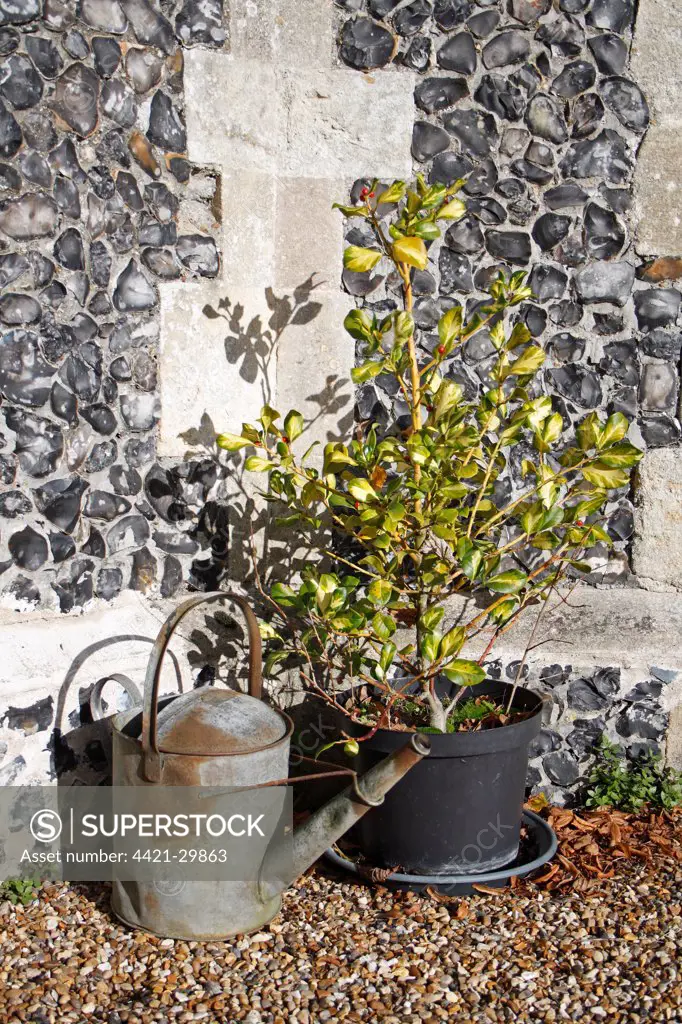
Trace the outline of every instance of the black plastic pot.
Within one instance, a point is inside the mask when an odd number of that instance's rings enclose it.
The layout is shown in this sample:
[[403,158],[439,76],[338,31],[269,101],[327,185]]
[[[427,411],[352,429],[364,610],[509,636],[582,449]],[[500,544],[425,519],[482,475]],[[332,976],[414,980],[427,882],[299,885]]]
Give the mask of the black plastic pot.
[[[351,833],[369,864],[419,875],[479,874],[506,866],[517,857],[528,760],[528,745],[541,729],[543,698],[525,688],[517,687],[513,708],[530,712],[528,717],[514,724],[476,732],[430,735],[431,754],[418,764],[388,793],[383,804],[367,813]],[[362,743],[354,766],[362,772],[405,743],[406,733],[381,729],[370,739]],[[503,703],[511,693],[511,685],[487,680],[468,691],[467,696],[488,696]],[[366,727],[345,724],[346,731],[359,736],[367,732]]]

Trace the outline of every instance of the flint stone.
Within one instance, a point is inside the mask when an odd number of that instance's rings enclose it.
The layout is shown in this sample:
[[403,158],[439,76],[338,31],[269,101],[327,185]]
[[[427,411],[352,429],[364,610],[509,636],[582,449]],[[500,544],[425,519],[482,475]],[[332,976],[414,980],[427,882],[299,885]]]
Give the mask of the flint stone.
[[466,75],[472,74],[476,70],[477,58],[475,44],[470,34],[466,32],[460,32],[449,39],[441,46],[437,53],[437,62],[442,68]]
[[603,102],[596,93],[588,93],[579,97],[574,104],[572,110],[572,138],[585,138],[593,134],[601,125],[605,112]]
[[[156,276],[163,280],[174,280],[181,276],[181,270],[174,258],[173,253],[165,249],[144,248],[141,254],[141,259],[144,266]],[[352,290],[349,286],[347,274],[350,272],[344,271],[343,278],[345,287],[353,294],[367,294],[380,285],[382,279],[378,276],[371,278],[371,286],[368,291],[357,292]],[[353,275],[353,279],[357,288],[357,278],[365,279],[365,275]]]
[[57,81],[55,92],[51,105],[59,117],[80,137],[85,137],[91,134],[97,125],[98,117],[99,79],[94,71],[82,64],[72,64],[60,77]]
[[575,57],[581,53],[584,43],[584,32],[582,28],[577,22],[559,18],[553,21],[547,22],[540,25],[534,37],[564,56]]
[[500,17],[499,12],[495,10],[488,10],[476,14],[467,20],[467,28],[478,38],[485,38],[493,32],[499,23]]
[[633,81],[620,77],[613,77],[602,82],[599,90],[605,104],[616,116],[624,126],[638,133],[644,132],[648,126],[650,118],[648,104],[641,90]]
[[467,0],[435,0],[434,11],[434,18],[439,28],[444,31],[448,32],[457,25],[465,21],[471,12],[472,8],[472,4]]
[[62,44],[69,55],[78,60],[85,60],[89,55],[89,46],[84,36],[77,29],[72,29],[63,36]]
[[214,240],[208,236],[198,235],[185,235],[178,238],[176,249],[177,256],[186,268],[203,277],[215,277],[219,271],[220,263],[218,252]]
[[564,272],[554,267],[544,264],[535,264],[528,280],[528,285],[532,290],[534,297],[541,302],[546,302],[553,298],[561,298],[566,288],[568,277]]
[[26,50],[34,65],[45,78],[52,79],[58,75],[63,65],[63,61],[58,49],[52,41],[42,37],[27,35],[25,42]]
[[568,130],[563,116],[555,103],[550,97],[543,94],[538,94],[531,99],[526,112],[526,122],[533,134],[557,144],[564,142],[568,137]]
[[408,67],[418,72],[423,72],[427,70],[430,64],[432,47],[431,41],[427,36],[417,35],[411,42],[407,52],[402,59],[404,64]]
[[103,568],[98,574],[95,589],[96,596],[102,600],[109,601],[113,600],[121,592],[123,581],[123,575],[121,570],[117,568]]
[[648,289],[635,292],[634,298],[636,315],[640,329],[647,330],[668,325],[674,323],[679,315],[682,296],[678,290],[671,288],[660,288],[658,289]]
[[554,213],[546,213],[539,217],[533,226],[532,235],[535,240],[543,251],[547,251],[559,243],[567,234],[572,223],[571,218]]
[[524,265],[529,262],[531,255],[530,237],[525,232],[511,232],[499,231],[491,229],[485,232],[486,248],[493,257],[517,265]]
[[523,92],[506,78],[499,75],[484,75],[475,94],[475,100],[502,119],[511,120],[518,120],[524,112],[526,105],[526,98]]
[[580,678],[572,681],[569,685],[567,695],[567,700],[569,708],[579,711],[595,711],[604,709],[607,705],[607,698],[597,691],[590,680]]
[[83,510],[84,514],[89,518],[110,522],[120,515],[124,514],[130,510],[131,504],[123,497],[104,491],[96,490],[90,492]]
[[138,267],[135,261],[131,259],[126,268],[119,275],[113,297],[115,307],[120,311],[143,311],[154,307],[158,302],[158,295],[155,287],[142,272]]
[[525,24],[530,24],[538,20],[547,13],[551,6],[551,0],[510,0],[508,8],[513,18]]
[[79,193],[78,189],[74,182],[60,174],[55,181],[53,193],[57,204],[60,210],[72,219],[79,219],[81,215],[81,209]]
[[138,42],[155,47],[170,55],[174,53],[176,46],[173,30],[168,20],[160,14],[148,0],[120,0],[120,5],[130,24]]
[[402,8],[398,11],[393,20],[394,27],[401,36],[408,36],[413,35],[421,29],[429,18],[432,10],[431,5],[427,0],[413,0],[413,2]]
[[605,129],[595,139],[579,142],[571,146],[560,165],[564,177],[588,178],[593,177],[606,180],[614,184],[621,184],[627,180],[632,170],[632,162],[624,140],[613,130]]
[[624,262],[608,263],[594,262],[586,265],[575,275],[575,285],[578,296],[583,303],[608,302],[622,307],[626,303],[632,289],[634,281],[634,268],[629,264]]
[[19,24],[24,24],[40,17],[42,12],[41,7],[41,0],[0,0],[0,26]]
[[423,121],[417,121],[413,128],[411,149],[414,158],[420,162],[424,162],[447,149],[451,141],[447,132],[442,127]]
[[106,539],[109,552],[113,554],[141,546],[150,536],[150,526],[142,515],[132,514],[123,517],[108,530]]
[[198,5],[195,0],[185,0],[184,4],[178,13],[175,20],[175,34],[186,45],[221,46],[227,37],[223,26],[222,0],[206,0]]
[[682,333],[671,334],[662,329],[654,329],[642,337],[641,342],[642,351],[651,357],[679,362],[682,345]]
[[39,302],[31,296],[21,293],[5,293],[0,299],[0,320],[9,326],[22,326],[34,323],[41,318],[41,307]]
[[17,153],[21,146],[23,138],[21,128],[11,112],[7,108],[4,103],[0,99],[0,156],[7,158],[11,158]]
[[119,3],[115,0],[79,0],[78,9],[78,15],[80,19],[94,29],[115,34],[123,34],[127,26],[127,19]]
[[462,78],[455,78],[435,77],[423,79],[415,90],[415,101],[418,107],[428,113],[433,113],[453,106],[461,99],[469,95],[469,91],[466,81]]
[[139,493],[142,487],[142,480],[140,474],[134,469],[116,465],[111,468],[109,474],[109,478],[116,494],[129,495],[133,495]]
[[594,203],[589,203],[586,207],[584,213],[583,229],[585,245],[590,256],[596,259],[610,259],[621,251],[625,243],[625,230],[614,213],[603,208]]
[[[0,189],[17,192],[21,191],[22,185],[22,179],[17,169],[6,163],[0,163]],[[2,145],[2,128],[0,125],[0,148]]]
[[599,377],[593,372],[578,364],[570,364],[549,371],[549,377],[561,395],[573,402],[585,408],[593,409],[600,406],[603,398]]
[[75,146],[71,139],[65,138],[61,143],[50,152],[49,156],[50,164],[55,172],[61,173],[77,182],[85,182],[87,178],[78,161]]
[[5,56],[15,51],[18,47],[21,40],[21,37],[15,29],[9,28],[0,28],[0,56]]
[[634,12],[633,0],[593,0],[592,6],[586,17],[587,24],[595,28],[604,29],[612,32],[621,33],[631,25]]
[[457,138],[466,156],[475,160],[488,157],[491,153],[491,148],[497,144],[498,136],[495,119],[491,114],[473,110],[456,110],[444,117],[444,123],[448,132]]
[[72,270],[84,270],[84,253],[82,241],[80,234],[75,228],[69,228],[59,236],[54,245],[54,255],[57,262],[67,269]]
[[628,51],[624,41],[616,35],[606,33],[588,38],[588,45],[596,61],[598,69],[604,74],[611,75],[619,75],[623,70],[627,62]]
[[474,166],[468,159],[450,151],[437,155],[433,161],[429,178],[430,183],[438,182],[449,184],[469,174]]
[[567,65],[561,73],[552,83],[552,92],[565,99],[573,98],[591,88],[596,79],[596,72],[593,65],[585,61],[580,60]]
[[31,571],[37,570],[46,562],[48,555],[48,545],[46,539],[31,527],[27,526],[22,530],[13,534],[8,541],[8,548],[14,562],[18,567]]
[[137,114],[137,106],[133,92],[129,89],[118,79],[103,82],[101,93],[101,109],[106,116],[122,127],[133,127]]
[[55,415],[71,424],[75,424],[78,419],[78,405],[75,396],[62,385],[59,381],[55,381],[50,392],[50,405],[52,410]]
[[119,65],[121,58],[121,47],[117,41],[108,37],[95,37],[92,41],[95,68],[100,77],[107,78],[111,77],[116,71]]
[[8,253],[4,255],[0,254],[0,289],[4,289],[11,283],[19,278],[28,271],[30,265],[28,260],[24,255],[17,253]]
[[547,190],[544,194],[544,200],[548,208],[553,211],[559,209],[569,207],[583,206],[588,197],[587,193],[575,183],[571,182],[566,183]]
[[25,179],[30,182],[41,186],[48,189],[52,183],[52,175],[47,161],[44,156],[34,150],[28,150],[21,153],[19,157],[19,164]]
[[680,428],[677,422],[666,416],[645,416],[639,423],[643,438],[647,446],[651,448],[668,446],[676,443],[680,438]]
[[114,414],[104,403],[96,403],[91,406],[80,409],[81,416],[90,424],[97,433],[104,435],[112,434],[116,430],[118,425]]
[[585,340],[577,337],[567,332],[563,332],[553,336],[550,343],[554,355],[560,362],[575,362],[580,360],[584,354],[585,346]]
[[678,378],[673,368],[665,363],[653,363],[644,365],[641,379],[639,395],[643,410],[648,412],[673,411],[677,403],[678,393]]
[[131,47],[126,54],[126,71],[136,93],[140,94],[145,93],[158,84],[161,78],[163,67],[163,61],[152,52]]
[[339,52],[342,60],[348,65],[359,70],[367,70],[384,66],[392,60],[397,44],[395,37],[386,27],[368,18],[360,17],[345,22],[341,31]]
[[558,785],[565,786],[569,786],[577,782],[580,776],[580,771],[579,764],[571,754],[565,751],[556,751],[546,755],[543,759],[542,764],[545,771],[551,781]]
[[0,95],[17,110],[24,110],[34,106],[40,101],[43,93],[43,82],[28,58],[20,54],[11,54],[0,68]]
[[152,98],[147,135],[150,141],[166,151],[177,153],[184,152],[186,148],[186,133],[179,116],[170,98],[159,89]]
[[465,254],[477,253],[483,246],[483,236],[479,222],[471,214],[467,214],[447,229],[444,239],[444,245],[455,252]]
[[49,542],[53,560],[56,564],[63,562],[74,555],[76,551],[75,541],[70,537],[62,532],[50,533]]
[[16,433],[16,441],[15,450],[22,470],[30,476],[39,477],[46,476],[55,471],[63,452],[63,440],[60,428],[49,420],[17,408],[10,408],[6,414],[6,421],[9,428]]
[[530,44],[526,35],[516,31],[507,31],[499,34],[486,44],[482,52],[482,59],[486,68],[491,69],[521,62],[527,58],[530,52]]
[[0,340],[0,391],[7,401],[30,407],[40,407],[46,402],[49,394],[49,381],[56,369],[45,361],[39,348],[37,336],[31,332],[17,329],[4,334]]
[[158,398],[152,394],[135,394],[133,395],[122,395],[120,399],[121,414],[126,425],[133,431],[143,431],[151,429],[158,419]]

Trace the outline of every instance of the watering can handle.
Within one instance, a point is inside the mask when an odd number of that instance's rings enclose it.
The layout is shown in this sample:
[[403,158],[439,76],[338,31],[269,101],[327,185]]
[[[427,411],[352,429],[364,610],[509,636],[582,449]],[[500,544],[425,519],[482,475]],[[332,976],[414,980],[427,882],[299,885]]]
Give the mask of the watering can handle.
[[142,701],[137,687],[130,678],[122,674],[114,672],[104,676],[97,681],[93,687],[89,699],[89,705],[93,721],[98,721],[106,717],[102,705],[102,693],[106,684],[111,681],[116,682],[120,685],[132,700],[133,705],[139,705]]
[[146,671],[141,739],[147,777],[151,782],[160,780],[149,776],[160,775],[159,753],[157,735],[158,695],[163,657],[176,628],[185,615],[200,604],[216,601],[230,601],[239,606],[246,620],[249,644],[248,691],[250,696],[260,699],[262,695],[262,661],[260,632],[256,616],[244,598],[227,592],[220,591],[194,596],[182,602],[165,621],[154,643]]

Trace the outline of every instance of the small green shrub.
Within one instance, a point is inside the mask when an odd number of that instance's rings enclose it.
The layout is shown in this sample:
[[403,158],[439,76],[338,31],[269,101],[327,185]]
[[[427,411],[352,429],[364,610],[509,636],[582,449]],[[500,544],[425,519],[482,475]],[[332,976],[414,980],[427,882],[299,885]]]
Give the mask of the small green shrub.
[[37,892],[40,885],[40,879],[28,878],[26,879],[11,879],[0,883],[0,902],[7,901],[14,905],[20,904],[25,907],[36,898]]
[[661,756],[650,753],[628,764],[621,755],[618,747],[602,737],[595,765],[590,776],[587,803],[589,807],[609,806],[629,812],[635,812],[646,806],[668,810],[682,803],[682,774],[663,764]]

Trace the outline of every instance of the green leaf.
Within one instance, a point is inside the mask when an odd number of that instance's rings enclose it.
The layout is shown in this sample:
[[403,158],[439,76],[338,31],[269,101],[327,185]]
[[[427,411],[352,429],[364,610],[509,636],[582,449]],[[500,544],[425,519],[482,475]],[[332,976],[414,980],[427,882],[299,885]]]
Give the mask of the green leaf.
[[238,435],[230,433],[223,433],[216,436],[216,443],[219,448],[231,452],[237,451],[244,447],[252,444],[252,442]]
[[622,469],[611,467],[599,460],[584,468],[583,473],[584,478],[590,483],[598,487],[609,489],[624,486],[629,482],[629,473]]
[[378,612],[374,616],[371,621],[372,628],[377,636],[382,642],[389,640],[391,636],[395,633],[396,625],[392,617],[386,613]]
[[280,413],[267,404],[262,407],[260,415],[260,421],[266,431],[269,431],[275,421],[280,418]]
[[282,583],[276,583],[271,587],[270,594],[274,601],[284,607],[291,607],[297,603],[297,593],[289,586]]
[[429,241],[434,240],[440,236],[441,232],[439,227],[432,220],[422,220],[413,225],[410,230],[419,238]]
[[420,620],[424,628],[429,631],[434,631],[438,626],[442,620],[444,615],[445,608],[439,605],[435,605],[426,609],[424,613],[420,616]]
[[601,449],[613,443],[621,440],[627,432],[630,423],[622,413],[614,413],[608,418],[604,427],[600,432],[598,440],[598,447]]
[[505,376],[513,374],[522,375],[536,372],[543,365],[545,358],[545,352],[540,346],[531,345],[514,361],[506,371]]
[[474,661],[463,659],[456,659],[451,662],[442,670],[447,679],[458,686],[473,686],[483,681],[486,677],[486,673],[484,669]]
[[393,642],[389,641],[383,645],[380,655],[379,663],[384,672],[385,673],[391,664],[396,652],[396,646]]
[[503,625],[511,616],[518,607],[519,603],[515,598],[510,598],[502,602],[490,611],[489,618],[498,625]]
[[441,344],[447,348],[458,338],[461,332],[462,324],[462,306],[454,306],[446,311],[440,319],[438,325],[438,333]]
[[381,251],[355,246],[349,246],[344,250],[343,259],[344,268],[354,272],[365,272],[370,270],[378,263],[382,256]]
[[377,494],[371,485],[367,480],[359,478],[355,478],[348,483],[348,492],[359,502],[365,502],[368,500],[377,498]]
[[336,203],[332,203],[332,209],[339,209],[345,216],[349,217],[358,216],[368,218],[368,213],[363,206],[358,207]]
[[303,433],[304,423],[303,415],[295,410],[291,410],[286,416],[284,422],[284,434],[288,437],[290,442],[294,441]]
[[640,461],[644,453],[629,442],[622,442],[614,444],[600,453],[600,462],[609,467],[618,468],[630,468]]
[[396,179],[388,188],[381,192],[377,199],[377,204],[392,203],[397,203],[404,197],[406,190],[406,183]]
[[485,586],[489,589],[496,593],[516,593],[520,591],[526,583],[528,579],[527,575],[520,570],[508,570],[492,577],[485,581]]
[[407,236],[396,240],[393,244],[392,250],[394,259],[398,262],[406,263],[419,269],[424,270],[427,264],[427,253],[424,241],[420,238],[411,236]]
[[446,633],[441,640],[439,650],[439,656],[443,658],[447,657],[461,649],[466,637],[466,632],[461,626],[455,626]]
[[437,215],[438,219],[459,220],[466,212],[466,205],[462,200],[455,198],[446,203],[440,210]]
[[396,338],[401,341],[405,341],[411,337],[414,332],[414,320],[411,314],[406,311],[400,311],[395,314],[394,323],[394,331]]
[[370,585],[367,592],[370,600],[376,607],[384,607],[390,601],[393,591],[392,585],[387,580],[374,580]]
[[379,362],[370,360],[351,370],[351,378],[355,384],[362,384],[382,373],[384,369],[384,361]]
[[576,436],[579,446],[582,451],[587,451],[596,446],[601,434],[601,427],[598,415],[594,412],[587,415],[578,426],[576,430]]
[[482,553],[476,548],[472,548],[459,556],[462,570],[469,579],[473,580],[477,577],[482,563]]
[[273,467],[273,463],[259,456],[254,455],[248,457],[245,461],[244,465],[246,470],[250,472],[263,472],[268,470]]
[[372,318],[365,310],[353,309],[346,316],[344,320],[344,326],[346,330],[351,336],[357,340],[368,340],[371,334],[372,326]]
[[424,658],[431,662],[435,661],[438,656],[440,637],[434,632],[427,631],[423,633],[420,639],[420,652]]

